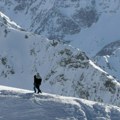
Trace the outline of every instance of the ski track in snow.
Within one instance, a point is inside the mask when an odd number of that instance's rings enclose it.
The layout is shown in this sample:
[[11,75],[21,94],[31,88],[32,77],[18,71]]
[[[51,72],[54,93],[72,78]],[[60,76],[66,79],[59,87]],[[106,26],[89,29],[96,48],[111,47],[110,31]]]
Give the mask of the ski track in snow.
[[40,94],[35,94],[31,91],[27,91],[15,89],[2,89],[0,85],[0,120],[27,120],[25,119],[34,120],[119,120],[120,116],[120,108],[114,106],[101,104],[99,103],[71,97],[66,97],[44,93]]

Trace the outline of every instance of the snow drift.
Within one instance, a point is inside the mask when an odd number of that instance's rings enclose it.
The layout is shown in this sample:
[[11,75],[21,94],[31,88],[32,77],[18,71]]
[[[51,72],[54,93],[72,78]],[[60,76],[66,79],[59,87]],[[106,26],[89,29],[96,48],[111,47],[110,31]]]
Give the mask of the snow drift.
[[27,119],[31,120],[36,119],[36,120],[40,119],[45,120],[119,120],[120,116],[120,108],[111,105],[107,105],[99,103],[76,98],[60,96],[56,95],[49,94],[45,93],[37,95],[38,94],[33,94],[31,91],[14,88],[7,87],[3,86],[0,86],[0,119],[3,120],[9,120],[7,119],[14,120],[23,120]]

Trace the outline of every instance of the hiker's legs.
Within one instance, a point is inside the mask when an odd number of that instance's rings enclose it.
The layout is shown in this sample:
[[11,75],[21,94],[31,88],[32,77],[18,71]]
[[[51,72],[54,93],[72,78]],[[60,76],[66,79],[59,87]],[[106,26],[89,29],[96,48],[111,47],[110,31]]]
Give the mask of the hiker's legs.
[[38,92],[38,93],[42,93],[39,87]]
[[33,87],[35,94],[36,92],[36,87],[35,86]]
[[37,86],[36,87],[38,91],[38,93],[41,93],[41,91],[39,87],[39,85]]

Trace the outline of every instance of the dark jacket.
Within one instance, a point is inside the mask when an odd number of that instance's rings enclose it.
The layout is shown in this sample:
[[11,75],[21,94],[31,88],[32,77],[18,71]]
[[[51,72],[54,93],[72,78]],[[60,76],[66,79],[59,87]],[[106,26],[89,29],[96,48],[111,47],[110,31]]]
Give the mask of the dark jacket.
[[34,85],[41,85],[42,79],[41,78],[37,78],[35,74],[34,79]]

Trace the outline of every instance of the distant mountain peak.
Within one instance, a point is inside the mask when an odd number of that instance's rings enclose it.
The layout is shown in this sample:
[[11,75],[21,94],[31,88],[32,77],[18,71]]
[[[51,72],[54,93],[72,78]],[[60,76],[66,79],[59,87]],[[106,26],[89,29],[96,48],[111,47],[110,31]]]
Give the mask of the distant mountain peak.
[[114,54],[114,50],[115,52],[120,46],[120,40],[117,41],[113,42],[112,42],[104,47],[101,51],[96,54],[96,56],[103,56],[110,55]]

